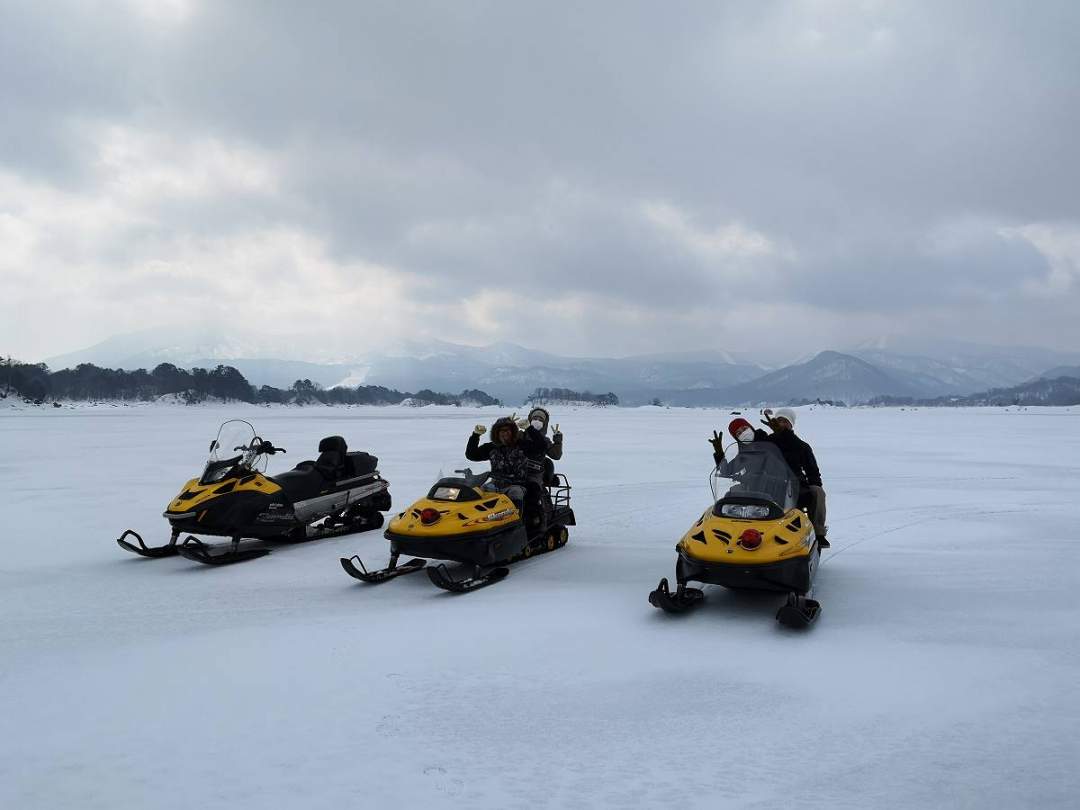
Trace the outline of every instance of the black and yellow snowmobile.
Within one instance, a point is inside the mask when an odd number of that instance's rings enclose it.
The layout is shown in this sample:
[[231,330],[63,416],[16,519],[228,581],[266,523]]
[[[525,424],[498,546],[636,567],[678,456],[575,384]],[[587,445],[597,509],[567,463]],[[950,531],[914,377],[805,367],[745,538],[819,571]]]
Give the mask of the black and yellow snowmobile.
[[[570,486],[564,475],[556,473],[548,460],[542,492],[526,495],[524,513],[507,495],[482,488],[490,473],[474,475],[470,469],[454,470],[454,476],[439,478],[425,497],[417,501],[390,521],[384,535],[390,542],[390,561],[386,568],[369,572],[358,556],[340,559],[344,570],[352,576],[367,583],[377,583],[425,568],[428,559],[461,563],[468,573],[464,578],[456,578],[444,562],[426,568],[431,583],[445,590],[462,593],[488,585],[507,577],[511,563],[560,548],[566,544],[569,536],[567,527],[575,525],[575,517],[570,504]],[[414,557],[406,563],[398,565],[401,555]]]
[[819,616],[820,604],[811,598],[813,579],[820,560],[820,547],[808,515],[796,506],[800,484],[777,447],[764,441],[738,444],[737,455],[720,461],[710,478],[714,501],[676,545],[676,591],[672,593],[665,577],[649,595],[650,604],[669,612],[682,613],[703,603],[704,591],[686,584],[693,581],[733,588],[784,592],[789,596],[775,616],[785,626],[805,627]]
[[[376,469],[378,458],[363,452],[349,452],[345,440],[339,436],[326,437],[319,443],[317,460],[301,462],[292,470],[272,476],[263,475],[268,457],[286,451],[259,437],[249,422],[231,419],[223,423],[210,447],[210,456],[200,477],[187,482],[163,513],[171,527],[171,538],[165,546],[148,547],[136,531],[126,530],[117,541],[123,549],[147,557],[163,557],[177,554],[200,563],[218,565],[252,559],[270,553],[268,542],[301,542],[369,530],[383,525],[383,512],[392,508],[388,485]],[[211,546],[193,535],[230,537],[230,542]],[[177,542],[183,532],[192,533],[182,542]]]

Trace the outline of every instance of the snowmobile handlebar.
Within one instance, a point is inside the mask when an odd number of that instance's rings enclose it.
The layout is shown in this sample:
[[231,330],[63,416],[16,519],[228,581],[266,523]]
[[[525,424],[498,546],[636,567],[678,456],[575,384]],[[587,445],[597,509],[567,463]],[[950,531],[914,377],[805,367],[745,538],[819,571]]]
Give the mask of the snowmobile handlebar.
[[256,454],[264,454],[273,455],[277,453],[286,453],[285,448],[278,447],[274,447],[271,442],[259,439],[259,442],[252,447],[240,446],[234,448],[234,451],[246,451],[250,449],[254,450]]

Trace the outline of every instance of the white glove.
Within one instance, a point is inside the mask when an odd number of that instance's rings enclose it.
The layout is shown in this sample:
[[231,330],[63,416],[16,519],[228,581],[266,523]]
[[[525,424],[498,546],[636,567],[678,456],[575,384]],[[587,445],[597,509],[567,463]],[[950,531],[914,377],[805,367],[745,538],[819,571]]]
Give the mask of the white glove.
[[479,436],[483,435],[487,430],[486,426],[481,424],[477,424],[473,430],[474,435]]
[[520,431],[521,430],[525,430],[529,425],[529,421],[525,418],[521,418],[523,419],[518,419],[516,423]]

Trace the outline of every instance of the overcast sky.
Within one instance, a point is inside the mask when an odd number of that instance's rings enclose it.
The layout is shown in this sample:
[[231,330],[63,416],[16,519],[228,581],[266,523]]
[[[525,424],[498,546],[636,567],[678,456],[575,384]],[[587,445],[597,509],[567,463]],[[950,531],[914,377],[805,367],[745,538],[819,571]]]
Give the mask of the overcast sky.
[[258,2],[170,0],[65,3],[0,1],[0,352],[35,360],[130,330],[197,320],[355,347],[417,335],[475,344],[504,339],[568,354],[616,354],[711,347],[790,357],[888,336],[940,335],[986,342],[1077,348],[1080,338],[1080,2],[600,2],[567,4],[490,2]]

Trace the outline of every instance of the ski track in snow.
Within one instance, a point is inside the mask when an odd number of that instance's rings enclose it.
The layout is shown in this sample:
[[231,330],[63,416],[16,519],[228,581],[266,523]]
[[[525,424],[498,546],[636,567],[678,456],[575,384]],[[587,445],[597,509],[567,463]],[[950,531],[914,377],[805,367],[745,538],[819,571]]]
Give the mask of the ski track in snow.
[[874,410],[800,409],[799,432],[815,446],[829,496],[830,540],[816,586],[823,616],[808,633],[786,632],[771,619],[782,597],[709,588],[703,609],[675,618],[650,608],[645,597],[662,576],[673,576],[675,542],[708,504],[709,435],[730,421],[729,411],[641,409],[573,410],[552,414],[566,432],[566,457],[558,466],[571,480],[578,523],[567,548],[515,566],[506,581],[461,597],[439,592],[422,573],[368,587],[344,575],[337,558],[356,554],[381,566],[388,549],[379,531],[277,549],[270,557],[216,570],[179,559],[145,560],[123,553],[112,540],[129,525],[154,544],[168,537],[161,509],[200,465],[220,420],[242,416],[289,453],[272,461],[271,474],[312,456],[319,437],[335,433],[379,456],[398,510],[424,493],[447,463],[460,461],[470,426],[493,421],[494,409],[161,407],[0,410],[0,477],[6,517],[0,568],[1,807],[19,808],[497,807],[504,808],[748,807],[1063,807],[1077,804],[1080,706],[1080,551],[1075,507],[1080,459],[1080,409]]

